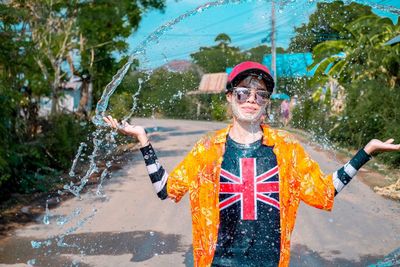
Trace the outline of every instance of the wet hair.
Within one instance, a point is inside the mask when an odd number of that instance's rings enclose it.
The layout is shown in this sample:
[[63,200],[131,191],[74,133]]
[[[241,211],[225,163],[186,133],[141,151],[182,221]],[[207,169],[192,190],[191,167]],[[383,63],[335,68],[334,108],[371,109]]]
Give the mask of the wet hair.
[[254,85],[255,83],[258,84],[257,88],[260,89],[267,90],[268,92],[267,86],[261,76],[257,75],[248,75],[243,79],[239,81],[236,85],[237,86],[240,84],[242,86],[250,88],[251,87],[255,87]]

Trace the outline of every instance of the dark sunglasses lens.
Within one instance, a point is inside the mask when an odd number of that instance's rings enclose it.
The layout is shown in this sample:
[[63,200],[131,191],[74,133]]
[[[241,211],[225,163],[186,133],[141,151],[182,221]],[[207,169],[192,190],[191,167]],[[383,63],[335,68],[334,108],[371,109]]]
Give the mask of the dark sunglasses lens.
[[266,103],[269,95],[269,93],[265,91],[257,91],[256,94],[256,100],[259,105],[262,105]]
[[238,103],[243,103],[249,98],[250,94],[250,90],[246,88],[239,88],[241,89],[236,89],[235,92],[236,98]]

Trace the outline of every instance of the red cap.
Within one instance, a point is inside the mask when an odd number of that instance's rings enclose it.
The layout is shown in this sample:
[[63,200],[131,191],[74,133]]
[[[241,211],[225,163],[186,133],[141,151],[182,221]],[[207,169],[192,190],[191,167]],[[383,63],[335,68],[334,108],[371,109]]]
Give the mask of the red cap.
[[256,75],[261,76],[267,87],[267,90],[272,93],[274,86],[274,82],[269,70],[267,67],[259,63],[250,61],[245,61],[235,66],[232,70],[228,77],[226,88],[227,92],[232,91],[234,87],[249,75]]

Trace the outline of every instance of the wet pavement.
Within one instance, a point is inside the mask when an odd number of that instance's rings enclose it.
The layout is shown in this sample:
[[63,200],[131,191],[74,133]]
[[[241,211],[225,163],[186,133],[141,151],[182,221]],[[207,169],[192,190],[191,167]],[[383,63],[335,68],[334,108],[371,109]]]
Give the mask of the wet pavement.
[[[169,201],[160,201],[154,192],[140,153],[136,152],[123,169],[115,171],[104,187],[106,196],[100,197],[95,194],[95,189],[89,190],[81,199],[73,198],[50,210],[50,225],[42,224],[43,217],[38,217],[36,222],[15,231],[0,241],[0,266],[28,266],[28,262],[35,266],[193,266],[191,239],[191,221],[189,204],[186,196],[178,205]],[[336,198],[333,212],[324,212],[302,204],[299,210],[297,222],[292,240],[291,266],[393,266],[400,265],[400,203],[385,199],[375,193],[358,179],[354,179]],[[167,170],[171,170],[185,155],[199,138],[207,132],[224,127],[224,123],[200,122],[177,120],[162,120],[136,119],[134,123],[144,125],[152,135],[152,144],[157,150],[160,161]],[[318,161],[325,172],[332,172],[343,164],[326,152],[309,145],[304,145],[314,159]],[[32,248],[31,240],[40,243],[40,248]],[[60,223],[65,216],[71,216],[70,221],[64,224]],[[386,254],[386,262],[393,260],[391,265],[384,265],[382,261]],[[376,175],[370,172],[361,171],[360,175]],[[71,217],[79,206],[80,210],[78,215]]]

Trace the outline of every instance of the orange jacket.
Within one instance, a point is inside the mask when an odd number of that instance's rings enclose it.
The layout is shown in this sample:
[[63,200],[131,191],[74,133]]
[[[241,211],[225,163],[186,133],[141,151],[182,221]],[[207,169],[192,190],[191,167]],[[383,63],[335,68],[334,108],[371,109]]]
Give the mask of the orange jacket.
[[[194,266],[210,266],[213,260],[218,235],[219,219],[219,189],[220,171],[224,153],[226,139],[230,126],[202,138],[194,147],[180,164],[170,173],[167,184],[168,196],[176,202],[180,200],[187,191],[189,190],[192,218]],[[290,241],[300,200],[312,206],[322,209],[332,210],[335,190],[332,180],[332,175],[326,176],[322,173],[317,163],[311,159],[300,144],[284,131],[272,129],[262,124],[264,134],[263,145],[272,146],[277,159],[279,171],[279,187],[281,238],[280,259],[279,266],[289,266],[290,252]]]

